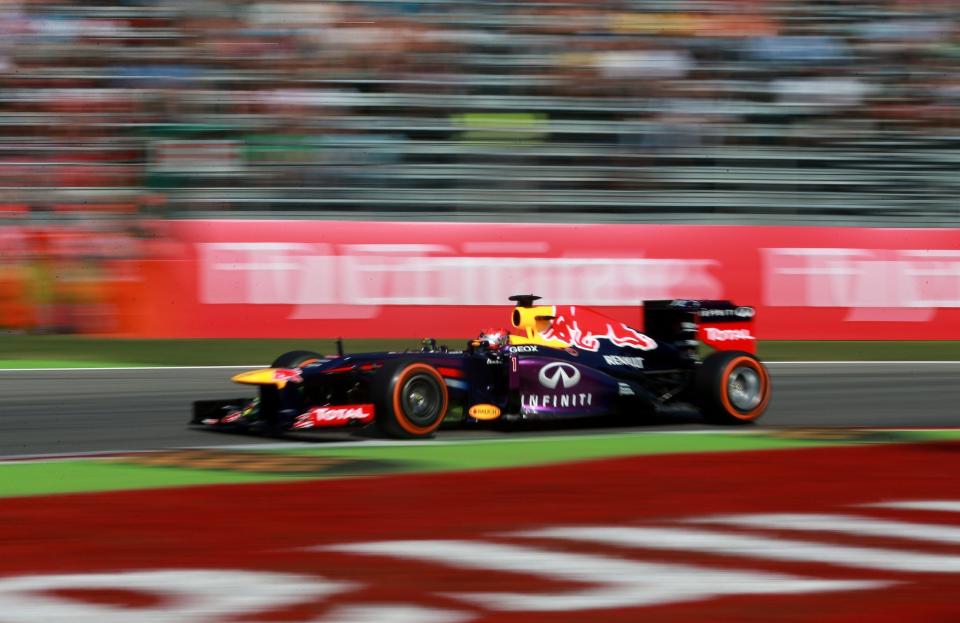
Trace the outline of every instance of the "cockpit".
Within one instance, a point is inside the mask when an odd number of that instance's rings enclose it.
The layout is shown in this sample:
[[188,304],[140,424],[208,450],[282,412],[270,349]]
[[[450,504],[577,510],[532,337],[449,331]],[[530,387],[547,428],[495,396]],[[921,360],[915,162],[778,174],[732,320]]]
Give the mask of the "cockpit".
[[548,332],[556,315],[556,307],[533,304],[542,297],[534,295],[514,295],[508,298],[516,304],[512,313],[511,320],[512,326],[522,331],[523,335],[510,334],[510,343],[516,345],[537,345],[555,348],[563,348],[568,347],[569,343],[556,339],[551,339],[544,337],[544,333]]

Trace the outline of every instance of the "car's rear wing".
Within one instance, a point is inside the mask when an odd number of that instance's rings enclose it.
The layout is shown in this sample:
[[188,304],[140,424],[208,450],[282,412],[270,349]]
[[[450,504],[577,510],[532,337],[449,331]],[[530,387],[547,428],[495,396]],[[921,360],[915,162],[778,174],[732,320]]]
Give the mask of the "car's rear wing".
[[644,301],[644,333],[659,341],[677,342],[692,348],[701,342],[717,350],[737,350],[756,354],[756,338],[753,331],[754,308],[749,306],[738,306],[727,300],[698,300],[677,299]]

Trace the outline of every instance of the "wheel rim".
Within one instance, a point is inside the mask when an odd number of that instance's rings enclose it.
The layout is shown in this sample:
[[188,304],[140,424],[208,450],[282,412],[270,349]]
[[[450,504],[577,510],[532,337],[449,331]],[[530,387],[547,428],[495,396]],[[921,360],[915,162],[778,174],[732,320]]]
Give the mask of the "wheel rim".
[[401,393],[401,404],[405,415],[410,421],[419,426],[428,426],[436,420],[440,413],[440,406],[443,399],[434,379],[426,375],[419,374],[412,377],[404,383]]
[[751,367],[743,366],[738,366],[731,371],[727,381],[727,394],[732,405],[739,411],[747,412],[757,407],[763,399],[763,383],[758,371]]

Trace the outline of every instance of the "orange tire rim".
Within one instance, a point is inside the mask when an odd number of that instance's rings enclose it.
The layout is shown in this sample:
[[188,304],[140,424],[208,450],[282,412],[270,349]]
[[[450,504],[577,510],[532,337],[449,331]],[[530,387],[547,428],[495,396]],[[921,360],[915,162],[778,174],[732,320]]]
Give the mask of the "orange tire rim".
[[[739,356],[727,363],[721,376],[720,398],[725,410],[730,416],[742,421],[752,421],[761,415],[767,406],[770,397],[769,386],[769,375],[765,367],[752,357]],[[743,373],[739,374],[739,379],[732,376],[742,369]],[[756,400],[752,397],[752,392],[756,392]],[[758,385],[755,389],[751,386],[754,382]],[[747,387],[737,387],[742,385]]]
[[[416,363],[408,366],[401,371],[393,388],[392,404],[395,417],[397,422],[403,430],[412,435],[427,435],[436,430],[442,422],[446,414],[448,403],[448,392],[444,379],[435,368],[425,364]],[[403,408],[401,394],[409,378],[419,373],[426,374],[434,379],[440,388],[440,396],[439,415],[434,423],[424,426],[418,425],[409,419]]]

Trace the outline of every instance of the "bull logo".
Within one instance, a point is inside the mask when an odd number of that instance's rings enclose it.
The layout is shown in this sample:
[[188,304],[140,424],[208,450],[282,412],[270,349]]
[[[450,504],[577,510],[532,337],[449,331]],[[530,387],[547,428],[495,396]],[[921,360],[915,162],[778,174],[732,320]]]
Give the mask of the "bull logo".
[[289,369],[283,368],[278,368],[273,370],[273,381],[280,383],[284,383],[288,382],[301,383],[303,380],[301,374],[301,370],[298,368]]
[[575,387],[579,383],[581,375],[578,369],[573,365],[561,362],[555,362],[542,367],[539,373],[539,380],[542,385],[549,389],[555,389],[558,384],[563,388],[567,389]]

